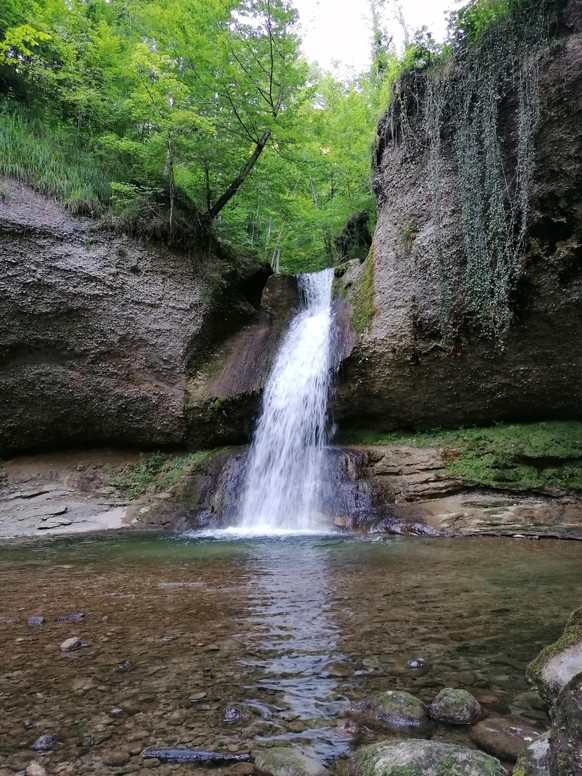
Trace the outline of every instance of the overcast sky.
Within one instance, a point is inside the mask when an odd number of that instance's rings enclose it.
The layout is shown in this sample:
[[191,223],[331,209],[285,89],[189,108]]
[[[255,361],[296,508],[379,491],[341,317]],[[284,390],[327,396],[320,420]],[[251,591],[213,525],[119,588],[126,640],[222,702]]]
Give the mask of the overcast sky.
[[[351,68],[358,74],[369,66],[371,25],[369,0],[295,0],[295,5],[299,12],[304,41],[303,48],[308,59],[318,62],[325,69],[332,69],[334,60],[340,63],[339,74],[348,74]],[[427,26],[438,40],[443,40],[446,29],[445,12],[459,5],[455,0],[401,0],[404,16],[411,32],[420,27]],[[390,9],[390,0],[386,1],[385,20],[397,43],[401,45],[402,35],[400,27],[393,19]]]

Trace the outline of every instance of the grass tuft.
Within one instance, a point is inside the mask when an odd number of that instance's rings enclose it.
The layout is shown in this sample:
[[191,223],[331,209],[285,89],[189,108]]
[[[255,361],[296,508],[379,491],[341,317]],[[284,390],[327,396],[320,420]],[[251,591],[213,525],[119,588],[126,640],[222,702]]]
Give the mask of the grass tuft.
[[141,455],[139,463],[126,466],[111,483],[123,497],[133,501],[147,494],[151,495],[168,490],[178,483],[182,478],[202,465],[216,451],[206,450],[204,451],[181,454],[168,454],[157,452]]

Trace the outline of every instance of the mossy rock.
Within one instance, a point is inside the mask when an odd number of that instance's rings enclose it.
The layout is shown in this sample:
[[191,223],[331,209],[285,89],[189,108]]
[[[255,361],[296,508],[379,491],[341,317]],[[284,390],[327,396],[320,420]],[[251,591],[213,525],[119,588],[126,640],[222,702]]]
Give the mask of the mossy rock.
[[552,776],[579,776],[582,772],[582,672],[567,684],[558,696],[552,712],[553,725],[549,733],[549,771]]
[[451,724],[460,725],[470,725],[476,722],[482,715],[482,710],[478,701],[468,692],[461,689],[446,688],[441,691],[430,705],[428,711],[430,716],[435,720]]
[[350,776],[507,776],[507,772],[498,760],[481,752],[454,745],[415,739],[397,743],[383,742],[363,747],[354,754],[350,763]]
[[254,752],[254,771],[259,776],[329,776],[329,771],[318,762],[305,756],[293,748],[287,747],[275,747]]
[[367,720],[380,726],[398,729],[407,728],[420,728],[426,726],[430,721],[424,704],[416,697],[406,692],[398,691],[387,691],[378,693],[364,700],[361,705],[361,709]]
[[577,675],[582,672],[582,606],[571,614],[563,634],[556,642],[544,648],[540,654],[527,666],[526,673],[528,679],[550,708],[553,705],[563,688]]
[[549,763],[549,737],[547,733],[541,736],[535,741],[522,750],[519,756],[513,772],[513,776],[550,776]]

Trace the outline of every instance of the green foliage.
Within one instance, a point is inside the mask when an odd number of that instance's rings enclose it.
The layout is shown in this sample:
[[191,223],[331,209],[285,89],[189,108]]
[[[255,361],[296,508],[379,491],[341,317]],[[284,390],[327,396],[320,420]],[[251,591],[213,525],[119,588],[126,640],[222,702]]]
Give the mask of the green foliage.
[[352,214],[365,210],[374,216],[369,157],[377,119],[386,97],[386,77],[394,58],[385,42],[379,47],[374,73],[343,84],[312,69],[300,58],[295,12],[289,0],[221,0],[168,3],[164,0],[114,0],[88,3],[83,0],[6,0],[0,11],[0,85],[7,94],[0,117],[2,171],[66,202],[72,211],[98,215],[127,230],[184,242],[198,229],[211,227],[219,238],[289,271],[301,272],[331,264],[335,260],[334,241]]
[[83,136],[75,128],[63,124],[48,112],[41,115],[13,102],[5,102],[0,109],[0,175],[30,183],[43,193],[56,196],[68,205],[72,212],[96,215],[103,213],[110,194],[110,179],[115,170],[105,168],[96,154],[89,149]]
[[210,450],[183,454],[166,454],[159,452],[141,455],[139,463],[126,466],[119,475],[112,479],[111,485],[118,490],[123,497],[132,500],[140,498],[147,494],[151,495],[170,489],[188,474],[200,467],[215,451]]
[[334,441],[339,444],[402,445],[417,447],[436,447],[443,450],[449,474],[474,484],[497,488],[539,490],[554,487],[577,491],[582,490],[582,422],[553,422],[501,425],[491,427],[415,433],[395,432],[386,433],[364,430],[340,429]]

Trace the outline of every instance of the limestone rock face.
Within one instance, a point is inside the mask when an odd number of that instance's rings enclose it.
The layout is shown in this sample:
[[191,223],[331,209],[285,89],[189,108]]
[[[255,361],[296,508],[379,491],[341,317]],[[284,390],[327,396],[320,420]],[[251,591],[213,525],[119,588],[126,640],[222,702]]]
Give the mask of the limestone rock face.
[[[431,187],[426,143],[387,142],[380,147],[375,186],[380,202],[373,248],[373,321],[343,366],[337,397],[337,417],[345,422],[373,428],[460,426],[512,419],[521,420],[578,416],[582,410],[580,334],[582,330],[582,117],[582,12],[578,3],[571,3],[555,46],[549,47],[542,60],[539,85],[540,117],[535,138],[535,164],[530,194],[528,237],[523,257],[523,274],[515,296],[515,318],[502,349],[466,324],[452,348],[443,348],[438,323],[438,279],[435,275],[434,224],[431,213]],[[459,192],[452,149],[443,141],[440,226],[449,264],[460,271],[464,264]],[[514,97],[501,104],[500,126],[509,126],[517,110]],[[410,118],[415,138],[423,132],[422,105],[420,115]]]
[[240,323],[254,319],[264,280],[257,265],[238,265],[205,249],[193,248],[189,255],[120,235],[85,218],[72,217],[64,207],[20,184],[7,180],[2,186],[7,192],[0,202],[0,454],[9,454],[29,449],[87,443],[110,443],[154,447],[185,442],[184,393],[189,364]]

